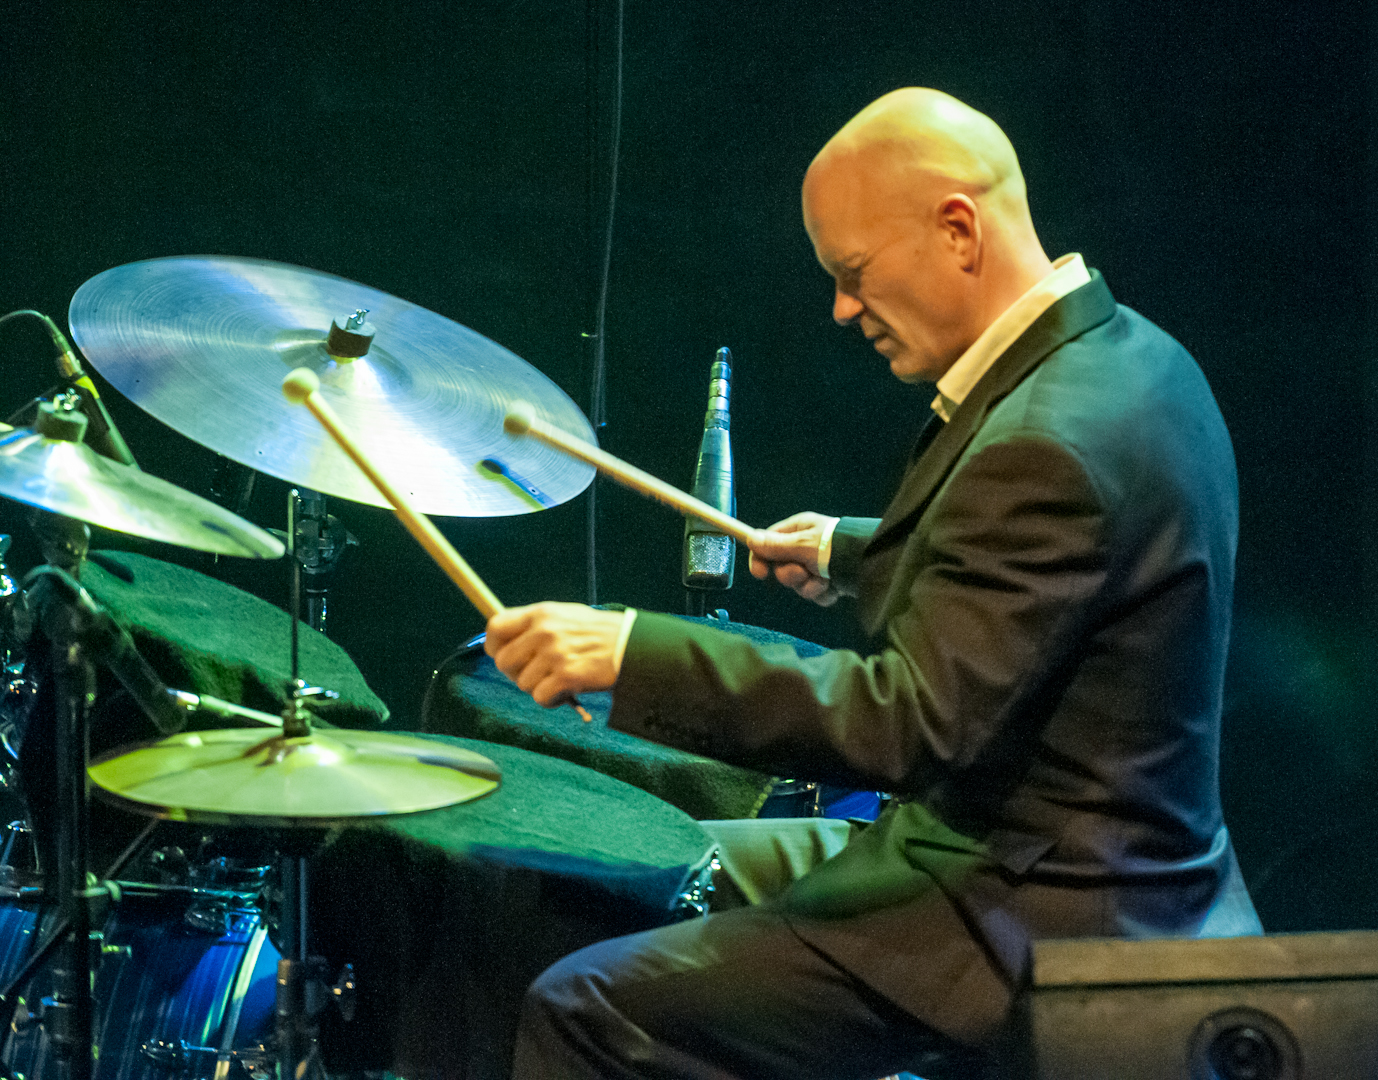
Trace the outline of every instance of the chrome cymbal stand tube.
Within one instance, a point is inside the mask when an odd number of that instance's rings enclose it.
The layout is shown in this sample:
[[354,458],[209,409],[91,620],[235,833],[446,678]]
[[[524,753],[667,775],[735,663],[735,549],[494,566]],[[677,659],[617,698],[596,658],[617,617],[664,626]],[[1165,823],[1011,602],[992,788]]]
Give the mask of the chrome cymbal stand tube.
[[[284,951],[277,965],[275,1011],[275,1037],[278,1060],[278,1080],[302,1080],[309,1075],[325,1075],[318,1053],[319,1016],[326,1004],[328,993],[333,993],[347,1021],[352,1017],[353,974],[349,964],[333,989],[325,984],[325,960],[309,955],[308,920],[309,876],[308,859],[299,843],[278,854],[278,868],[281,888],[280,935]],[[290,677],[287,702],[283,711],[283,741],[310,736],[310,724],[305,702],[308,697],[334,694],[319,687],[308,686],[300,677],[299,654],[303,567],[297,556],[298,520],[302,499],[296,488],[288,492],[287,547],[290,577]]]
[[89,961],[90,920],[86,892],[86,870],[89,835],[89,808],[86,785],[88,703],[95,698],[95,666],[86,653],[76,621],[61,604],[50,604],[45,629],[52,643],[53,676],[56,693],[56,736],[58,793],[63,823],[58,836],[57,881],[61,912],[69,927],[54,973],[54,995],[43,1000],[42,1022],[69,1080],[89,1080],[92,1070],[92,1006]]

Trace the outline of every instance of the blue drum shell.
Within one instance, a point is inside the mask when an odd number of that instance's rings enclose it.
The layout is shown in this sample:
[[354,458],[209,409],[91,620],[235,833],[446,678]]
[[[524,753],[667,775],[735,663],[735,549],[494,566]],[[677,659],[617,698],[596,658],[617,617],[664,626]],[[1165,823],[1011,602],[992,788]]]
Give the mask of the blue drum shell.
[[[213,908],[223,926],[208,933],[204,911],[194,926],[187,916],[193,902],[183,893],[151,889],[146,893],[125,893],[106,918],[101,939],[93,940],[94,980],[93,1080],[167,1080],[172,1076],[210,1077],[216,1074],[217,1056],[228,1062],[232,1052],[271,1041],[278,952],[268,938],[258,910],[244,907]],[[0,1058],[11,1075],[31,1080],[51,1080],[61,1076],[61,1066],[39,1022],[20,1023],[9,1030]],[[0,966],[7,979],[18,971],[33,942],[34,912],[12,907],[0,907]],[[37,1012],[39,999],[52,992],[51,970],[45,966],[22,992],[27,1011]]]

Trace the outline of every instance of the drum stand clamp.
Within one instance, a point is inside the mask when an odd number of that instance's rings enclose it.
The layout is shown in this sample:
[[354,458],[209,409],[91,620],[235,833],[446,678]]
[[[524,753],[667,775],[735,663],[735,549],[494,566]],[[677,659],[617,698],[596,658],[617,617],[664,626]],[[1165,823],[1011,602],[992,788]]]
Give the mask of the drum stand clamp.
[[318,1033],[318,1019],[332,1001],[338,1008],[341,1016],[347,1023],[355,1017],[356,988],[353,964],[345,964],[335,982],[329,984],[328,964],[322,956],[312,956],[301,960],[279,959],[277,971],[277,1026],[276,1036],[279,1048],[296,1041],[305,1051],[296,1057],[296,1070],[299,1075]]

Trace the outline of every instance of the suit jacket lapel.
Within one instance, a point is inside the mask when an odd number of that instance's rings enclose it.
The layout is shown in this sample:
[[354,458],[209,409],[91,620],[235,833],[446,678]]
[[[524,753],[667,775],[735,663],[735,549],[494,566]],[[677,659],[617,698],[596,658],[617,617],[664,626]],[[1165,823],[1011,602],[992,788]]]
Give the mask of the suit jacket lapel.
[[1047,356],[1071,339],[1109,320],[1116,311],[1115,302],[1098,271],[1091,270],[1092,281],[1054,303],[1004,352],[953,414],[952,419],[938,430],[924,450],[921,446],[930,432],[927,428],[920,436],[918,460],[909,467],[872,540],[872,545],[882,542],[887,533],[908,521],[923,507],[972,438],[992,406],[1006,395]]

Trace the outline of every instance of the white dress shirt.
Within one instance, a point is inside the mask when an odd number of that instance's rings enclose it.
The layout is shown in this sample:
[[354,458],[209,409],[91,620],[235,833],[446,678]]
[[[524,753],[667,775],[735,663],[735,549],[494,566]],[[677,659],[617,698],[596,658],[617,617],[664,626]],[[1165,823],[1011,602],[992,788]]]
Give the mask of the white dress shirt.
[[[1063,255],[1053,263],[1053,270],[1037,282],[990,324],[936,383],[938,393],[930,405],[946,423],[974,387],[1005,351],[1055,302],[1091,280],[1080,253]],[[835,518],[825,525],[819,546],[818,566],[820,577],[827,579],[833,533],[840,518]]]

